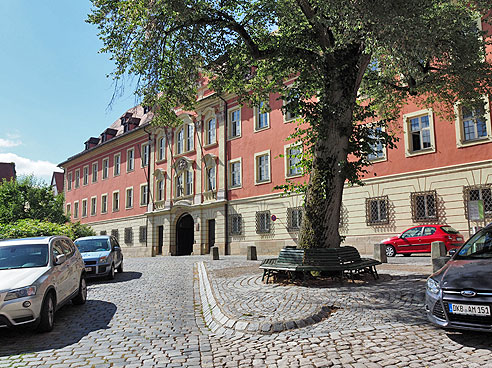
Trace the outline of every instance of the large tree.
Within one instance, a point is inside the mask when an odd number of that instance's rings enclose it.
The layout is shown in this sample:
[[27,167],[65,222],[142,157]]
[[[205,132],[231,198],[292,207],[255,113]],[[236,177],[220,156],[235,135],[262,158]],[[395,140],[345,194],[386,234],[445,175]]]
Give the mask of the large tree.
[[[381,139],[391,146],[394,141],[390,129],[375,132],[362,123],[376,119],[380,125],[387,125],[398,117],[399,108],[410,98],[423,105],[433,105],[442,101],[443,111],[453,111],[452,105],[459,100],[473,108],[482,102],[480,97],[491,92],[492,68],[485,54],[486,38],[477,25],[477,20],[489,11],[490,0],[215,0],[92,0],[94,7],[88,21],[98,26],[104,45],[102,51],[110,53],[117,66],[112,76],[119,82],[123,76],[135,75],[138,82],[137,93],[147,105],[159,106],[155,123],[168,124],[176,119],[173,110],[177,105],[191,111],[196,105],[197,80],[203,75],[209,76],[211,87],[218,93],[230,92],[239,95],[241,100],[256,104],[272,92],[279,92],[289,112],[303,117],[305,123],[294,133],[294,138],[302,140],[309,159],[304,161],[309,171],[309,181],[305,189],[305,213],[299,243],[305,247],[337,247],[340,243],[339,226],[341,199],[345,181],[358,182],[375,139]],[[286,89],[286,82],[294,76],[295,83]]]

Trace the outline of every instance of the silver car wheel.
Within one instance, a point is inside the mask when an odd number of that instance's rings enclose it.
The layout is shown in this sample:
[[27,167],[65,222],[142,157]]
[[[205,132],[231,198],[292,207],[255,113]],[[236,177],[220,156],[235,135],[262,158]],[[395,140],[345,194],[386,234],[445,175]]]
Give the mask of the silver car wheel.
[[396,251],[394,247],[391,245],[386,245],[386,256],[389,257],[394,257],[396,255]]

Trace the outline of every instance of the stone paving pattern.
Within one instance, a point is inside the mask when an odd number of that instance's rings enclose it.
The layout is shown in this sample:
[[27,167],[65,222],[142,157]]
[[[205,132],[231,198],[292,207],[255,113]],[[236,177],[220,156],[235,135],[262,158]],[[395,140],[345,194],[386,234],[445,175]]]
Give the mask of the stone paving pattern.
[[[429,324],[424,316],[423,299],[426,274],[420,270],[406,271],[398,267],[380,268],[381,279],[377,282],[368,277],[354,285],[347,282],[328,283],[323,287],[309,287],[261,283],[261,273],[256,263],[237,257],[224,257],[219,261],[211,261],[208,256],[126,259],[126,273],[116,275],[115,281],[96,280],[89,283],[89,301],[83,307],[68,305],[57,312],[55,330],[47,334],[38,334],[26,329],[16,330],[0,330],[0,367],[284,367],[492,367],[492,334],[444,331]],[[234,324],[242,323],[273,324],[288,321],[300,321],[316,313],[323,306],[339,307],[330,316],[303,328],[294,327],[278,333],[234,329]],[[202,304],[204,300],[208,303],[216,302],[216,309],[231,326],[206,324],[211,304]],[[210,286],[210,299],[199,293],[207,282]],[[200,267],[204,268],[207,280],[198,280]]]

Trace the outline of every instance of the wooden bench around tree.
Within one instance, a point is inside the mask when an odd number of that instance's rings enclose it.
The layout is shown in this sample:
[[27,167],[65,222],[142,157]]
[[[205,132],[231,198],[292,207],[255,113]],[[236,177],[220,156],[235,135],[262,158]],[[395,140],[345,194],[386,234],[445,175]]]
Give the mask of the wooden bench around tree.
[[379,278],[376,268],[376,266],[382,263],[374,259],[366,258],[361,258],[357,249],[350,246],[345,246],[338,248],[313,248],[309,249],[285,248],[281,250],[278,258],[272,258],[264,260],[259,267],[264,270],[262,280],[266,280],[267,284],[271,276],[274,277],[280,273],[286,274],[289,279],[294,279],[300,275],[307,275],[314,271],[321,272],[332,277],[340,277],[347,276],[353,281],[356,274],[368,273],[372,274],[375,279]]

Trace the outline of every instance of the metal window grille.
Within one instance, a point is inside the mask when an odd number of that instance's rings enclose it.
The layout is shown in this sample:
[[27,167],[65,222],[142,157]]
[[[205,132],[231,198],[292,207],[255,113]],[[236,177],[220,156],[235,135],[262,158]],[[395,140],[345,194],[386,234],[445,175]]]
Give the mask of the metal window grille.
[[485,218],[492,218],[492,184],[485,184],[487,185],[469,186],[463,188],[463,194],[465,210],[465,217],[469,220],[468,207],[468,203],[471,201],[483,200],[484,214]]
[[139,229],[139,239],[140,243],[143,243],[147,241],[147,227],[145,226],[140,226]]
[[389,222],[388,210],[389,204],[388,196],[382,196],[378,197],[366,198],[366,225],[379,225],[388,224]]
[[299,230],[301,226],[302,218],[302,207],[296,207],[292,208],[288,208],[287,211],[287,218],[288,230],[293,231]]
[[270,215],[270,211],[258,211],[260,212],[256,212],[256,233],[269,233],[271,230],[270,222],[271,220]]
[[416,192],[411,194],[412,219],[415,222],[438,221],[437,204],[437,191],[427,191],[425,192]]
[[100,230],[100,235],[107,235],[107,231],[105,230],[101,231]]
[[118,229],[112,229],[111,231],[111,235],[115,237],[118,242],[119,240],[119,233]]
[[131,227],[127,228],[125,228],[124,233],[124,239],[125,243],[131,244],[133,241],[133,232]]
[[230,216],[230,233],[233,235],[240,235],[242,231],[242,216],[238,214],[236,214]]

